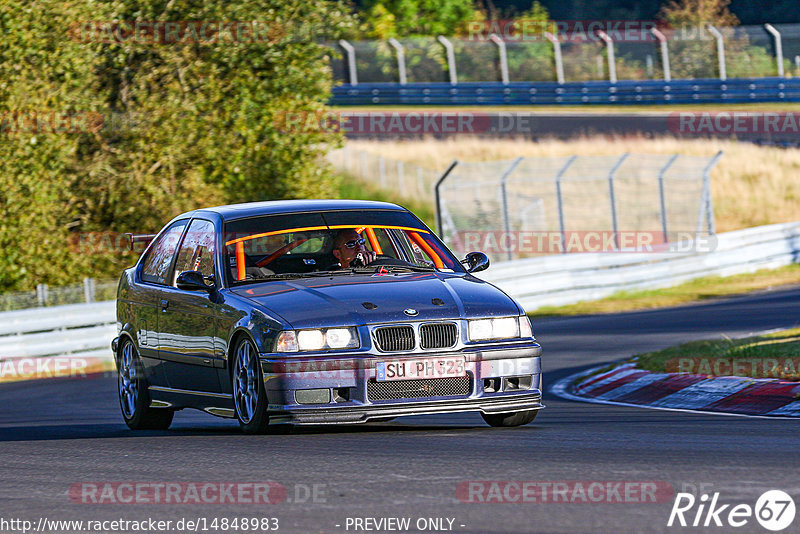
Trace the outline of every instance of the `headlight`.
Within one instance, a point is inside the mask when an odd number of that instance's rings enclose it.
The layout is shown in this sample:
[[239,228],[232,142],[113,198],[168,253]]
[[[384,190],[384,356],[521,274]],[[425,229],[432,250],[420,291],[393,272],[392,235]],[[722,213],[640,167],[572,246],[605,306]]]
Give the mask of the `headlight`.
[[505,317],[503,318],[468,320],[468,333],[470,341],[476,341],[498,339],[508,339],[520,337],[520,323],[518,317]]
[[320,350],[333,349],[356,348],[360,346],[358,335],[355,328],[332,328],[328,329],[313,329],[293,331],[284,331],[279,334],[276,344],[276,352],[316,351]]

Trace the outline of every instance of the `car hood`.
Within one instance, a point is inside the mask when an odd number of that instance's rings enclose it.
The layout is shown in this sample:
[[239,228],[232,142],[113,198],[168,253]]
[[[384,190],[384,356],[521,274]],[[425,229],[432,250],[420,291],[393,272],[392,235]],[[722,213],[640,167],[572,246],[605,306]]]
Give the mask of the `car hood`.
[[[340,275],[324,278],[310,278],[282,281],[272,281],[234,288],[233,292],[284,318],[295,329],[343,325],[356,325],[397,321],[449,319],[472,317],[517,315],[521,312],[515,302],[496,287],[475,277],[443,273],[404,273],[384,275]],[[418,315],[410,316],[403,312],[407,309],[417,310]]]

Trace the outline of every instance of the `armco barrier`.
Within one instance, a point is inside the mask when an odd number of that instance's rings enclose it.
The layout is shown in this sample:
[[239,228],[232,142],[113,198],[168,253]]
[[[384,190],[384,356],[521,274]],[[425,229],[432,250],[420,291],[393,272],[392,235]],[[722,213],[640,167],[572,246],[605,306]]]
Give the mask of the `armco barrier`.
[[570,82],[561,84],[553,82],[465,82],[454,84],[437,82],[400,84],[392,83],[360,83],[356,85],[344,84],[334,88],[330,104],[339,106],[358,105],[569,105],[594,104],[683,104],[702,103],[729,104],[751,102],[800,102],[800,78],[768,77],[764,78],[708,79],[676,80],[668,82],[661,80],[642,80],[610,82],[604,81]]
[[716,235],[716,245],[712,252],[653,252],[581,253],[554,255],[495,264],[479,276],[503,289],[529,311],[548,305],[562,305],[602,298],[619,291],[665,287],[703,276],[717,275],[724,276],[749,272],[764,268],[773,268],[800,262],[800,221],[765,226],[724,233]]
[[[56,376],[54,365],[41,365],[46,360],[61,359],[60,365],[68,360],[81,363],[81,372],[93,372],[107,368],[113,360],[110,344],[117,331],[115,323],[115,301],[37,308],[0,313],[0,382],[15,379],[38,368],[30,362],[39,362],[39,373],[35,372],[27,378],[39,378],[43,376]],[[20,363],[24,360],[28,362],[25,367]]]

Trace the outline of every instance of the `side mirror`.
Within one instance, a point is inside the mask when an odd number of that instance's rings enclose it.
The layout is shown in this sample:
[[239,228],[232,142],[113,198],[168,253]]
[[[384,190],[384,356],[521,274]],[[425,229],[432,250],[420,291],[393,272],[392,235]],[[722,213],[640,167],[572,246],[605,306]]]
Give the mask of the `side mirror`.
[[202,273],[198,271],[183,271],[178,276],[176,280],[176,285],[178,289],[193,291],[200,290],[209,291],[214,287],[206,285],[204,277]]
[[487,269],[490,264],[489,258],[482,252],[470,252],[461,263],[466,264],[467,268],[467,272],[472,273],[479,272]]

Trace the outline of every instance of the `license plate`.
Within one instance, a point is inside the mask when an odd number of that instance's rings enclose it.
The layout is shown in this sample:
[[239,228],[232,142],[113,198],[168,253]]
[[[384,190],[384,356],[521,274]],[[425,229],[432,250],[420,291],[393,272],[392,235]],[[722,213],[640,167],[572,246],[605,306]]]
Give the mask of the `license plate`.
[[433,358],[414,360],[399,360],[378,362],[376,366],[376,381],[382,381],[424,379],[455,377],[460,377],[466,374],[464,357],[445,357],[443,358]]

